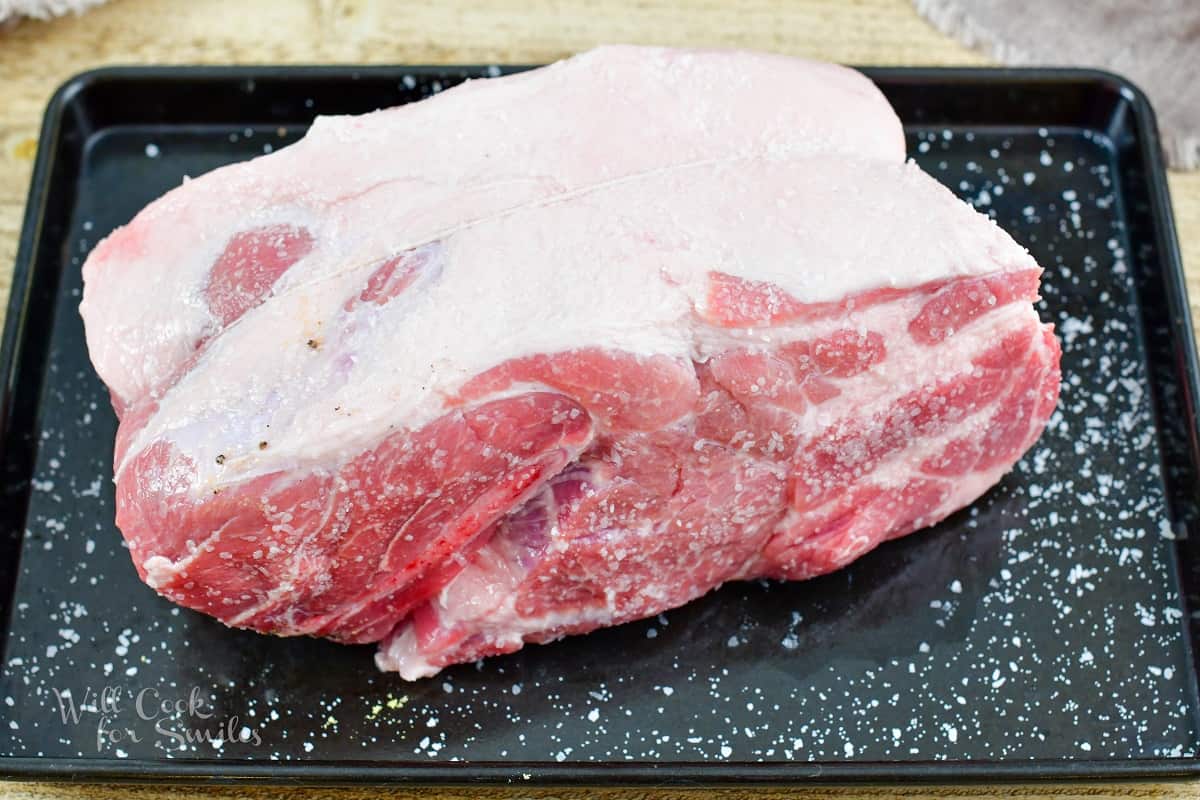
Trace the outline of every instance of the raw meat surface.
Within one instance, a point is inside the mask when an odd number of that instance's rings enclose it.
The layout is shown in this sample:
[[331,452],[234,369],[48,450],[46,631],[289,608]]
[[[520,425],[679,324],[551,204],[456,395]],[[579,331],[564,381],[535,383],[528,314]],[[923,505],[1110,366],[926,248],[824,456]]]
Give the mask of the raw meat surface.
[[84,313],[92,356],[122,418],[114,455],[118,521],[141,577],[163,595],[241,628],[380,644],[378,665],[414,679],[449,665],[663,612],[733,579],[803,579],[840,568],[885,540],[936,522],[993,486],[1040,434],[1057,401],[1059,345],[1033,309],[1041,269],[1006,234],[904,159],[900,125],[878,91],[853,71],[776,56],[616,47],[599,49],[543,70],[464,85],[424,102],[362,117],[319,120],[305,141],[270,156],[213,172],[164,196],[103,242],[85,265]]
[[877,89],[858,73],[841,67],[767,54],[610,46],[531,72],[461,85],[424,101],[355,117],[319,117],[303,141],[265,157],[212,172],[159,199],[96,248],[85,265],[86,292],[82,306],[91,356],[119,411],[144,396],[164,391],[201,344],[264,300],[386,253],[398,253],[459,227],[519,206],[672,165],[749,154],[843,152],[902,162],[905,150],[901,123]]

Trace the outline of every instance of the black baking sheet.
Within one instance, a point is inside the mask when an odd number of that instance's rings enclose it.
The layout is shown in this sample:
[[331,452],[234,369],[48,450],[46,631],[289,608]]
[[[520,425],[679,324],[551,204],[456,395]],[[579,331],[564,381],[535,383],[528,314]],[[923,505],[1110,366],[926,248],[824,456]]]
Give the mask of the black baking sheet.
[[1070,70],[869,70],[906,122],[910,153],[934,176],[1006,227],[1046,268],[1040,313],[1057,324],[1064,345],[1062,402],[1043,438],[993,492],[935,528],[886,545],[839,573],[808,582],[735,584],[661,617],[454,669],[412,685],[374,670],[371,648],[261,637],[172,606],[138,581],[112,519],[111,451],[116,421],[88,362],[78,310],[81,262],[96,241],[183,178],[292,143],[317,113],[352,113],[415,100],[472,76],[499,74],[508,68],[389,68],[106,69],[69,81],[48,107],[5,328],[0,540],[0,775],[90,779],[263,779],[283,782],[782,783],[811,781],[1196,775],[1200,772],[1194,624],[1197,377],[1192,334],[1152,113],[1143,96],[1114,75]]

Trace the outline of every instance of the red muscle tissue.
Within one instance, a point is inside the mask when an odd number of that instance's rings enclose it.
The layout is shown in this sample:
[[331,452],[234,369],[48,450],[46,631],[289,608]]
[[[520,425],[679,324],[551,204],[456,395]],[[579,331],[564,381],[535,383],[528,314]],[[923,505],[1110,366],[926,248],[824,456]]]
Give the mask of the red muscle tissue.
[[98,245],[86,263],[83,311],[92,358],[121,418],[114,459],[118,521],[141,578],[171,600],[258,632],[380,643],[378,665],[416,679],[449,665],[659,613],[734,579],[804,579],[840,568],[885,540],[934,523],[986,492],[1039,436],[1057,402],[1059,344],[1034,311],[1041,269],[1003,232],[905,159],[902,126],[880,93],[857,72],[768,54],[606,47],[536,71],[468,83],[418,103],[357,117],[319,118],[301,143],[197,178],[160,198]]

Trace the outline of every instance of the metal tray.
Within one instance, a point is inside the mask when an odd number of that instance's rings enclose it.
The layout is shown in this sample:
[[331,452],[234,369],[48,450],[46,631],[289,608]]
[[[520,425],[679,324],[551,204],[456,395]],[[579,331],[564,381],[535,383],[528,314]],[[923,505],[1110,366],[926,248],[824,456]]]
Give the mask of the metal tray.
[[[78,312],[80,263],[94,242],[182,178],[295,141],[316,113],[352,113],[414,100],[470,77],[518,68],[113,68],[76,77],[56,93],[46,113],[3,340],[4,395],[0,427],[0,776],[110,780],[238,780],[298,783],[736,784],[1200,775],[1200,707],[1193,647],[1197,634],[1197,363],[1153,115],[1143,95],[1117,76],[1074,70],[868,69],[906,122],[911,154],[930,172],[1012,232],[1047,268],[1040,313],[1057,323],[1064,342],[1064,398],[1048,432],[1013,472],[981,501],[935,528],[887,545],[839,573],[800,584],[735,584],[665,616],[458,668],[414,685],[374,671],[370,649],[256,636],[174,607],[138,582],[114,524],[110,464],[115,420],[87,358]],[[68,689],[77,708],[92,702],[76,721],[61,712]]]

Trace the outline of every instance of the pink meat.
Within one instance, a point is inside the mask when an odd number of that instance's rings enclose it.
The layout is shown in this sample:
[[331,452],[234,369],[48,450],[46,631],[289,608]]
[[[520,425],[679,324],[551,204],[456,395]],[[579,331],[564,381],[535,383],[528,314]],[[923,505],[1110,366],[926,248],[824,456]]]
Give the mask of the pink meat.
[[663,612],[733,579],[802,579],[840,568],[885,540],[936,522],[993,486],[1040,434],[1057,401],[1059,345],[1033,309],[1041,269],[1009,237],[903,158],[897,121],[873,87],[843,69],[762,55],[608,47],[541,71],[469,85],[411,107],[319,124],[299,146],[195,180],[158,201],[99,246],[86,266],[85,318],[93,358],[122,416],[114,454],[118,521],[142,579],[173,601],[259,632],[380,643],[379,666],[418,679],[447,665]]
[[[940,369],[930,368],[925,320],[949,293],[963,298],[950,315],[967,314],[974,279],[962,279],[940,288],[924,287],[892,301],[910,321],[907,331],[886,328],[894,310],[883,305],[872,311],[866,332],[845,329],[817,341],[794,341],[772,351],[731,350],[695,367],[702,388],[689,417],[666,430],[600,437],[574,465],[554,478],[524,505],[493,525],[467,567],[410,615],[380,647],[379,667],[416,680],[444,667],[660,613],[690,601],[727,581],[765,576],[795,581],[837,570],[887,540],[935,523],[981,496],[1037,439],[1057,403],[1060,346],[1048,328],[1022,312],[988,329],[993,345],[981,344]],[[884,342],[892,342],[892,358],[912,359],[928,368],[926,376],[895,387],[865,415],[855,393],[888,354]],[[1036,271],[1011,273],[1007,287],[1026,291],[994,305],[1013,303],[1025,312],[1036,291]]]

